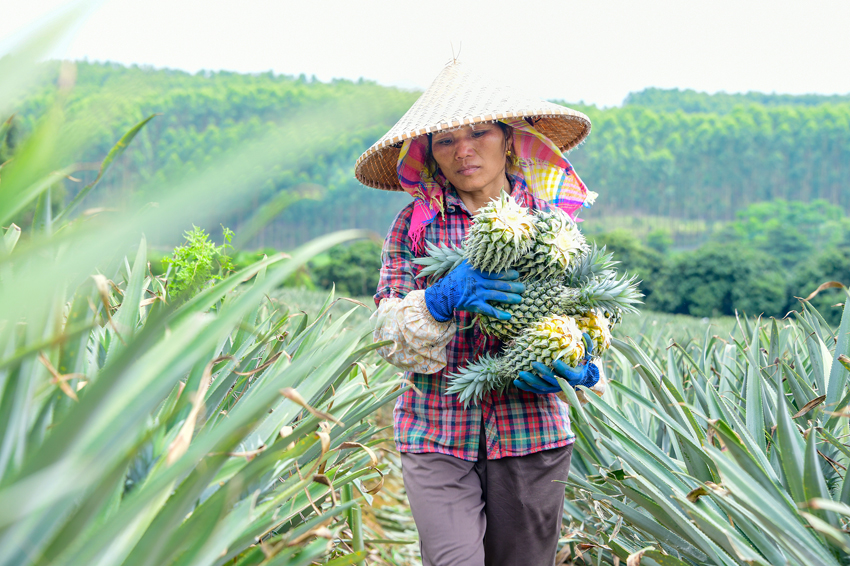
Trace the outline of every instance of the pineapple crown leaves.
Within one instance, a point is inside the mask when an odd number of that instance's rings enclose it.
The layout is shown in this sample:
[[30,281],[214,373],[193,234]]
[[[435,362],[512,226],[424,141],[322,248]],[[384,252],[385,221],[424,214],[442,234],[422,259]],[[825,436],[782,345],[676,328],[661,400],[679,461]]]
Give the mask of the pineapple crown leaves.
[[414,264],[425,266],[417,276],[417,278],[433,276],[435,278],[441,277],[458,266],[466,256],[464,247],[451,244],[435,244],[426,240],[425,246],[427,255],[419,258],[415,258],[412,260]]
[[568,272],[567,279],[569,286],[576,287],[582,286],[588,283],[594,279],[605,279],[609,278],[615,274],[614,266],[620,262],[613,260],[613,253],[606,253],[606,247],[598,248],[596,244],[592,243],[586,253],[578,257],[577,261],[574,262]]
[[489,354],[484,354],[475,362],[458,370],[458,372],[450,375],[451,383],[447,390],[447,394],[457,394],[459,401],[463,402],[465,409],[471,404],[479,404],[485,394],[498,387],[497,381],[499,376],[500,359]]
[[619,276],[612,274],[606,278],[591,280],[581,287],[581,304],[588,309],[599,308],[604,310],[613,311],[617,309],[630,313],[638,312],[636,305],[643,303],[640,299],[644,296],[640,291],[637,276],[626,273]]

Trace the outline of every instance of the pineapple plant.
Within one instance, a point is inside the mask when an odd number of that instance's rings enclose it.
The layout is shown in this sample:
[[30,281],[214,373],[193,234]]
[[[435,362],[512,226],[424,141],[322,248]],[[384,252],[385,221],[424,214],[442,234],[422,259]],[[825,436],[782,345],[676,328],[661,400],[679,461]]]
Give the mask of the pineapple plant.
[[478,361],[460,369],[446,393],[456,393],[461,401],[467,406],[471,403],[477,404],[485,394],[492,390],[503,391],[512,384],[519,371],[529,368],[532,362],[539,362],[548,365],[557,360],[562,360],[569,365],[575,367],[585,357],[585,347],[582,338],[582,331],[573,317],[555,315],[540,318],[524,330],[501,356],[495,357],[487,355],[481,357]]

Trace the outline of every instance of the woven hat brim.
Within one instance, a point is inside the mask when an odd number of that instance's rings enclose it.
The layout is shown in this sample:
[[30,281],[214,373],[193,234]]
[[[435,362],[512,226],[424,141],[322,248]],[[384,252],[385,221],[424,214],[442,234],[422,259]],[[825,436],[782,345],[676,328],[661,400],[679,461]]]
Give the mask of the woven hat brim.
[[402,144],[405,140],[465,125],[491,122],[502,119],[523,117],[531,119],[535,128],[542,134],[546,136],[562,151],[568,151],[581,143],[591,132],[591,120],[583,113],[546,102],[553,107],[537,112],[521,113],[517,114],[510,112],[473,118],[459,122],[446,123],[429,131],[414,131],[392,138],[380,140],[360,156],[355,165],[355,177],[364,185],[381,190],[396,191],[403,190],[397,175],[397,163]]
[[375,188],[394,191],[402,189],[397,176],[397,161],[403,141],[425,135],[469,125],[512,118],[525,118],[531,120],[535,128],[563,151],[571,149],[583,141],[591,130],[591,121],[583,113],[527,95],[512,87],[502,85],[469,71],[460,63],[454,61],[444,68],[429,87],[393,127],[358,159],[355,165],[355,176],[362,184]]

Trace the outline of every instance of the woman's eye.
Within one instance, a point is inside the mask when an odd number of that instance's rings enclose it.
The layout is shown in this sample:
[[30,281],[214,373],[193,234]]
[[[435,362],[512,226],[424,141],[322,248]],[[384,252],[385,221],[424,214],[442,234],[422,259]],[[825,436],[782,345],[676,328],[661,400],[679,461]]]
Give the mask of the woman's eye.
[[448,139],[441,139],[441,140],[436,141],[437,145],[446,146],[450,144],[452,140]]
[[479,138],[486,134],[488,132],[486,131],[482,131],[478,130],[480,131],[475,131],[472,133],[472,137],[475,138]]

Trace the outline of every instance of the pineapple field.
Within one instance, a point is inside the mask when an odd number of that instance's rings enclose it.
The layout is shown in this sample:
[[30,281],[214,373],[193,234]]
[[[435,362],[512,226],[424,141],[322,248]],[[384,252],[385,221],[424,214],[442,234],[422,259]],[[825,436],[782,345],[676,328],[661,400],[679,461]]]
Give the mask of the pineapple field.
[[[40,117],[0,166],[0,558],[0,566],[285,566],[417,563],[416,533],[406,501],[390,427],[392,402],[409,387],[400,373],[376,356],[368,321],[373,300],[284,287],[311,261],[346,241],[375,238],[374,232],[351,230],[327,234],[300,247],[235,266],[230,257],[240,237],[226,229],[219,245],[195,225],[214,224],[217,212],[246,206],[276,167],[296,169],[300,158],[370,126],[370,101],[355,97],[317,106],[224,158],[113,206],[85,207],[83,201],[158,117],[144,116],[111,142],[95,164],[80,162],[75,151],[102,137],[81,125],[98,123],[97,108],[76,108],[73,122],[65,118],[74,82],[74,66],[66,63]],[[533,362],[597,363],[609,383],[604,396],[560,380],[576,435],[557,563],[661,566],[850,565],[850,299],[843,284],[829,281],[821,290],[843,293],[838,324],[813,306],[823,295],[812,295],[783,318],[699,318],[639,310],[637,278],[621,271],[610,250],[587,242],[571,220],[557,212],[529,213],[505,196],[482,212],[479,223],[461,247],[429,247],[422,276],[437,278],[466,261],[487,272],[515,268],[528,289],[521,303],[507,306],[511,322],[481,316],[476,324],[507,343],[504,355],[471,363],[456,376],[451,390],[472,403],[488,391],[512,386],[514,376]],[[13,56],[0,60],[0,112],[11,117],[41,60],[74,24],[72,13],[21,42]],[[151,265],[147,233],[180,241],[160,270]],[[77,182],[80,170],[90,179],[67,204],[55,196],[65,181]],[[257,233],[269,210],[244,229]]]

